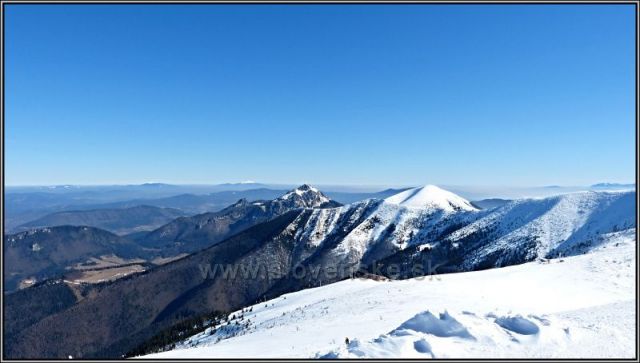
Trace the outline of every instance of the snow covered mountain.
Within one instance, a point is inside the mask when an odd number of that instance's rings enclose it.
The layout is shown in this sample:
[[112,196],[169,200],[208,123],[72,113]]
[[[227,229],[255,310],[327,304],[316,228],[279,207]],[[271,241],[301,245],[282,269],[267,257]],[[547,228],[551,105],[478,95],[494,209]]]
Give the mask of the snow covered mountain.
[[[490,210],[477,210],[461,198],[433,187],[420,188],[386,200],[373,199],[334,208],[296,208],[263,223],[257,222],[271,211],[284,210],[297,205],[315,205],[324,200],[310,188],[306,187],[270,202],[239,202],[222,215],[211,215],[193,219],[184,229],[169,230],[170,242],[178,245],[201,231],[211,233],[244,223],[251,225],[241,232],[190,255],[137,276],[117,281],[97,292],[94,298],[81,300],[70,309],[56,312],[16,333],[10,354],[15,357],[66,357],[71,346],[78,357],[107,357],[125,354],[187,316],[197,316],[214,311],[233,311],[262,300],[305,289],[337,282],[356,273],[363,276],[382,275],[389,277],[410,278],[431,273],[458,272],[520,264],[544,257],[575,255],[609,245],[610,238],[635,227],[635,192],[584,192],[548,198],[514,201]],[[387,334],[427,306],[381,330],[371,332]],[[420,295],[411,297],[422,304],[434,300],[434,295],[419,289]],[[335,352],[314,348],[313,354],[359,355],[355,351]],[[414,271],[412,267],[427,262],[437,271]],[[466,302],[482,299],[485,293],[475,290],[481,296],[463,295]],[[388,309],[404,311],[405,300],[399,301]],[[450,321],[447,315],[437,318],[442,311],[429,310],[435,319]],[[461,323],[462,309],[449,315]],[[44,353],[36,342],[49,339]],[[224,271],[241,271],[232,278],[225,277]],[[343,298],[336,296],[330,305],[341,305]],[[81,334],[99,326],[100,334]],[[353,286],[349,286],[357,299],[362,292]],[[370,321],[362,321],[360,327],[373,327]],[[121,337],[123,323],[129,333]],[[208,265],[216,274],[202,270]],[[462,293],[468,285],[458,285]],[[436,344],[426,338],[432,349]],[[391,273],[394,265],[400,272]],[[423,352],[430,350],[420,343]],[[209,244],[213,239],[202,238]],[[339,342],[344,337],[333,337]]]
[[[339,266],[349,274],[357,267],[367,266],[371,271],[374,264],[388,266],[392,264],[409,265],[426,261],[442,271],[464,271],[517,264],[541,258],[582,253],[597,246],[605,234],[635,227],[635,192],[580,192],[547,198],[518,200],[491,210],[478,210],[463,198],[434,186],[428,186],[405,191],[384,200],[369,200],[336,208],[309,211],[297,217],[289,228],[298,257],[292,264],[319,265],[323,268]],[[410,277],[404,270],[400,276]]]
[[325,207],[333,202],[330,199],[317,189],[307,184],[304,184],[276,199],[276,201],[287,205],[290,209],[299,208],[316,208]]
[[473,211],[478,210],[470,202],[455,194],[440,188],[434,185],[426,185],[426,186],[407,190],[385,199],[386,203],[396,204],[404,207],[441,210],[449,212],[458,211]]
[[[525,199],[513,201],[495,209],[471,212],[465,217],[466,223],[449,224],[435,239],[419,241],[380,261],[381,265],[388,266],[395,264],[410,265],[427,262],[438,269],[438,273],[466,271],[512,265],[530,261],[539,258],[580,254],[598,246],[602,241],[602,236],[612,232],[635,227],[635,191],[626,192],[580,192],[539,199]],[[402,271],[401,277],[412,277],[407,271]]]
[[[462,197],[431,185],[405,191],[383,200],[372,199],[336,208],[306,209],[285,230],[284,236],[293,246],[292,267],[303,266],[317,268],[321,273],[334,268],[338,270],[336,277],[330,280],[311,277],[302,284],[308,286],[339,280],[361,270],[386,275],[391,265],[400,265],[399,277],[411,277],[416,275],[408,268],[427,263],[440,272],[465,271],[518,264],[541,258],[582,253],[598,246],[604,234],[635,227],[635,192],[582,192],[541,199],[516,200],[493,210],[478,210]],[[300,288],[292,286],[290,280],[281,291]]]
[[366,279],[349,279],[334,284],[283,295],[230,313],[229,318],[179,342],[170,350],[145,356],[156,359],[255,358],[545,358],[633,358],[635,354],[635,298],[634,294],[636,251],[635,228],[603,235],[602,243],[587,254],[543,262],[539,261],[499,269],[442,275],[398,281],[377,281]]
[[[336,208],[308,209],[302,212],[286,229],[281,238],[286,239],[293,247],[292,268],[299,266],[313,269],[319,273],[301,280],[296,278],[286,279],[273,289],[272,294],[293,290],[322,283],[337,281],[361,270],[365,267],[405,249],[410,246],[436,241],[451,230],[468,224],[477,218],[478,210],[461,197],[433,186],[427,186],[402,192],[386,200],[371,199]],[[323,277],[326,272],[333,269],[337,270],[335,277]]]
[[139,238],[138,242],[145,248],[157,250],[164,256],[169,256],[193,252],[217,243],[252,226],[265,222],[292,210],[310,208],[330,208],[340,206],[340,204],[330,199],[317,189],[305,184],[275,199],[250,202],[244,198],[218,212],[204,213],[189,217],[179,218]]

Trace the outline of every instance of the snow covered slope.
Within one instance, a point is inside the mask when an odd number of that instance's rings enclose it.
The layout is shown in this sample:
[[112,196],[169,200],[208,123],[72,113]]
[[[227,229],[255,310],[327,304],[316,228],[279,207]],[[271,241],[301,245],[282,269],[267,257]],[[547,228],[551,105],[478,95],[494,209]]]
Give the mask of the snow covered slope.
[[600,243],[587,254],[496,269],[397,281],[347,280],[329,285],[288,294],[251,307],[249,312],[235,312],[229,315],[242,316],[242,321],[235,320],[186,339],[173,350],[150,355],[145,358],[281,358],[286,357],[309,358],[409,357],[418,358],[549,358],[558,357],[581,358],[633,358],[635,354],[635,259],[636,251],[635,228],[602,235]]
[[443,210],[448,212],[465,210],[466,211],[472,211],[476,210],[469,201],[455,194],[440,188],[434,185],[425,185],[427,186],[407,190],[392,196],[385,199],[387,203],[397,204],[404,207]]
[[469,253],[465,258],[464,269],[482,268],[507,265],[529,261],[535,258],[583,253],[598,245],[603,234],[636,227],[635,218],[635,192],[579,192],[541,199],[526,199],[514,201],[493,211],[474,222],[454,232],[445,239],[445,244],[469,245]]

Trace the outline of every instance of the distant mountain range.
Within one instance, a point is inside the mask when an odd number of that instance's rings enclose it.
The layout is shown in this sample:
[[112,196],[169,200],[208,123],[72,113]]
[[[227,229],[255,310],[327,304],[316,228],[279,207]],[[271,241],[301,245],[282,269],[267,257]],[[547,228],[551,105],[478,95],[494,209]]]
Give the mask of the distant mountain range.
[[635,189],[636,184],[630,184],[610,183],[599,183],[591,186],[592,188],[597,189]]
[[107,208],[103,209],[82,210],[58,212],[50,214],[19,226],[14,229],[14,231],[24,231],[37,228],[45,227],[71,225],[74,226],[88,226],[100,228],[121,235],[152,230],[177,218],[184,215],[184,212],[177,209],[141,205],[132,207],[116,209]]
[[162,193],[149,193],[133,191],[95,191],[82,189],[78,192],[59,193],[45,192],[14,192],[5,194],[5,228],[12,230],[18,226],[53,213],[68,211],[103,209],[118,209],[135,207],[144,205],[153,207],[178,209],[185,215],[217,211],[242,198],[246,198],[250,200],[263,199],[271,199],[283,194],[285,190],[258,189],[246,190],[229,190],[205,194],[196,194],[182,193],[184,189],[162,189]]
[[[126,189],[123,185],[118,189],[113,190],[107,187],[75,187],[63,188],[59,192],[57,188],[51,189],[42,187],[14,188],[5,194],[5,231],[18,232],[17,227],[24,224],[33,225],[31,222],[53,213],[72,211],[107,209],[118,209],[147,206],[176,209],[181,211],[183,215],[191,215],[208,212],[216,212],[243,198],[249,201],[274,199],[286,193],[287,189],[267,189],[258,184],[231,184],[215,186],[216,191],[205,194],[193,194],[211,190],[201,186],[153,185],[132,186]],[[383,191],[367,193],[359,192],[331,192],[326,195],[343,204],[371,198],[383,198],[396,193],[403,189],[388,189]],[[73,224],[71,220],[67,223],[56,222],[63,224]]]
[[[135,245],[148,250],[156,248],[161,251],[182,246],[196,246],[201,249],[183,258],[113,282],[84,288],[62,282],[44,283],[6,296],[7,308],[17,314],[28,311],[39,318],[27,324],[16,320],[10,322],[4,348],[9,357],[65,357],[72,355],[77,358],[120,357],[156,334],[187,318],[219,311],[231,311],[263,299],[306,288],[340,280],[359,272],[394,277],[409,277],[432,271],[415,271],[412,267],[426,263],[438,272],[465,271],[517,264],[541,258],[582,253],[596,247],[606,234],[635,227],[635,191],[619,192],[581,192],[547,198],[515,200],[490,209],[480,209],[464,198],[435,186],[428,186],[406,190],[383,199],[371,199],[339,206],[315,188],[304,185],[273,200],[256,202],[241,201],[218,213],[179,219],[137,240]],[[37,298],[48,294],[60,296],[67,304],[57,309],[38,305]],[[215,269],[221,266],[256,272],[225,277],[222,273],[215,274],[206,267]],[[392,265],[399,267],[395,273],[389,270]]]
[[[9,186],[5,188],[5,234],[9,231],[14,232],[16,227],[28,223],[52,213],[67,211],[102,209],[117,209],[141,206],[151,206],[177,209],[188,215],[218,211],[242,198],[249,200],[267,200],[276,198],[291,188],[282,185],[242,182],[213,185],[177,185],[158,183],[150,183],[138,185],[77,186],[71,185],[32,187],[21,187]],[[510,188],[452,187],[448,189],[476,203],[487,198],[518,199],[524,197],[542,197],[571,192],[590,190],[604,190],[635,189],[635,184],[598,183],[591,186],[578,187],[556,186],[532,188]],[[324,194],[343,205],[371,198],[383,199],[406,189],[388,189],[378,192],[362,191],[363,188],[333,186]]]

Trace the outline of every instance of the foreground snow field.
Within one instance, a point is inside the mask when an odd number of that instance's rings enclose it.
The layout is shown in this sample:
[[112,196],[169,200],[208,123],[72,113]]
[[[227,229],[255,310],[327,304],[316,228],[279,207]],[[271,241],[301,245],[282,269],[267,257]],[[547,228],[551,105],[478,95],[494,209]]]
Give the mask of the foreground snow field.
[[220,327],[211,335],[209,329],[178,344],[174,350],[150,355],[145,358],[265,358],[290,357],[313,358],[404,357],[427,358],[508,357],[635,358],[636,320],[635,281],[636,247],[635,228],[607,235],[607,242],[587,254],[496,269],[397,281],[349,280],[285,295],[253,306],[240,323]]

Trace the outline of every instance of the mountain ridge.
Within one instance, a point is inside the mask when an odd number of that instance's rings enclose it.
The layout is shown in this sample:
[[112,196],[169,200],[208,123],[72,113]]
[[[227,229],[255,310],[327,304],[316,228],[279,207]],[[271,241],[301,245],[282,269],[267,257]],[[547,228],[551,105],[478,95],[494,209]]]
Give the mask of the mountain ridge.
[[315,188],[308,185],[302,185],[272,200],[262,200],[250,202],[244,198],[239,200],[220,211],[179,218],[152,231],[138,240],[144,248],[159,249],[162,255],[194,252],[200,249],[219,242],[247,228],[266,221],[289,211],[302,208],[327,208],[341,205],[331,200]]
[[[564,242],[571,241],[571,245],[562,250],[576,254],[598,245],[600,237],[619,228],[635,227],[635,192],[588,192],[569,196],[515,201],[491,210],[448,210],[431,208],[412,208],[373,199],[333,208],[297,208],[264,223],[260,223],[209,247],[179,260],[114,283],[102,289],[94,299],[81,301],[72,307],[53,314],[19,332],[12,353],[16,356],[37,356],[46,348],[49,356],[66,356],[64,343],[52,343],[42,347],[36,346],[39,339],[59,334],[77,350],[75,357],[99,357],[118,356],[162,327],[180,317],[208,313],[208,309],[225,310],[242,307],[261,299],[341,280],[364,268],[379,274],[395,278],[413,277],[410,267],[417,263],[432,262],[438,273],[468,271],[517,264],[544,257]],[[238,267],[259,266],[272,266],[281,273],[275,280],[260,274],[255,278],[228,280],[219,275],[211,279],[200,278],[199,264],[221,264]],[[88,332],[92,328],[83,318],[111,333],[88,337],[56,328],[64,321],[72,321],[73,330]],[[495,241],[507,241],[523,249],[517,253],[499,248]],[[317,271],[318,275],[295,276],[298,265],[307,271]],[[132,332],[125,337],[112,338],[112,334],[123,329]],[[115,301],[126,301],[127,310],[111,307]],[[394,275],[386,268],[393,264],[400,266],[399,274]],[[536,226],[553,222],[550,234]],[[106,315],[98,321],[91,318],[95,309]],[[601,223],[589,223],[603,215],[614,216]],[[163,296],[150,306],[145,296]],[[615,227],[621,215],[627,223]],[[242,206],[261,207],[245,201]],[[572,242],[568,233],[577,232]],[[121,327],[123,317],[130,323]]]

